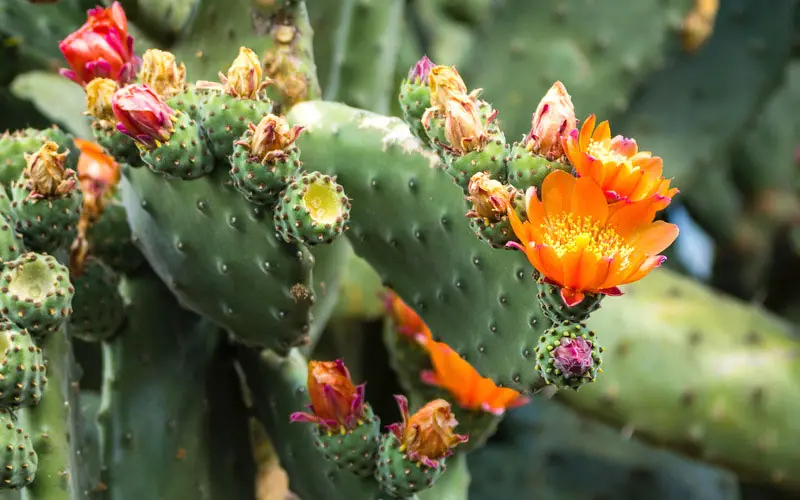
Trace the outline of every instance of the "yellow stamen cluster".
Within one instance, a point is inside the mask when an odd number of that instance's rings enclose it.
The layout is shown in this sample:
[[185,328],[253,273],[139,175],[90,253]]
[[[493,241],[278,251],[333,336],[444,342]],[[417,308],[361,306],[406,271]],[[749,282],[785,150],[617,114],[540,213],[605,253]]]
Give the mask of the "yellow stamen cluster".
[[620,153],[611,150],[601,142],[591,140],[587,146],[586,153],[598,160],[603,162],[623,164],[627,163],[629,159],[628,157]]
[[543,243],[553,248],[558,256],[563,257],[566,253],[582,250],[593,254],[599,258],[612,257],[623,260],[623,268],[627,263],[628,258],[634,250],[617,232],[613,226],[601,224],[596,219],[586,216],[577,216],[571,213],[562,213],[548,218],[546,223],[541,225],[544,230]]

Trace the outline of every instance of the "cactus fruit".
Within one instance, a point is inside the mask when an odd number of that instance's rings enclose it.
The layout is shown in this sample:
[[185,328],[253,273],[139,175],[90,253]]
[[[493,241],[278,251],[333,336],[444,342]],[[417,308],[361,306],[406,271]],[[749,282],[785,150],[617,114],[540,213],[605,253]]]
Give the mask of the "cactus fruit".
[[594,381],[601,364],[601,354],[604,349],[599,344],[594,331],[588,329],[585,324],[565,321],[555,325],[547,330],[540,338],[535,351],[537,359],[537,369],[547,384],[554,384],[560,388],[569,388],[577,390],[585,383]]
[[283,192],[275,209],[275,229],[286,242],[293,242],[313,244],[329,243],[346,229],[349,218],[351,204],[341,185],[337,183],[335,178],[316,172],[295,177]]
[[20,489],[30,484],[36,476],[38,465],[38,456],[32,444],[30,437],[26,431],[17,425],[16,420],[6,413],[0,417],[0,449],[2,453],[0,457],[0,489]]
[[397,498],[411,498],[418,493],[434,486],[435,482],[442,476],[446,469],[446,464],[444,460],[437,461],[433,466],[423,465],[408,459],[402,449],[397,437],[392,432],[383,436],[380,443],[380,456],[376,474],[383,490]]
[[375,473],[376,457],[380,433],[380,420],[374,413],[369,405],[365,405],[365,410],[361,419],[351,429],[340,431],[327,431],[318,426],[315,433],[316,442],[322,454],[329,460],[335,463],[341,468],[362,477],[370,477]]
[[559,287],[548,282],[540,276],[536,276],[538,290],[536,295],[543,312],[549,319],[555,323],[559,323],[563,321],[569,321],[575,323],[579,323],[587,320],[590,314],[600,308],[604,295],[593,293],[587,293],[583,301],[575,305],[569,306],[565,303],[561,295]]
[[27,247],[34,251],[47,251],[67,246],[77,236],[77,223],[79,219],[82,200],[82,195],[75,170],[67,167],[67,152],[59,153],[59,144],[48,140],[36,153],[25,154],[26,166],[18,179],[12,183],[12,198],[11,209],[19,231],[23,236]]
[[33,253],[27,253],[14,260],[7,263],[0,277],[0,303],[4,315],[11,321],[20,327],[26,329],[35,336],[53,332],[65,322],[71,313],[71,305],[74,293],[74,289],[69,279],[69,271],[52,256]]
[[141,154],[141,159],[153,172],[162,174],[169,178],[178,178],[186,180],[195,179],[209,173],[214,167],[214,159],[201,135],[202,133],[197,123],[186,113],[176,110],[174,116],[174,131],[166,142],[157,145],[153,148],[144,149]]
[[3,357],[0,363],[0,406],[3,410],[28,407],[39,403],[42,395],[42,389],[46,381],[46,370],[41,348],[36,345],[28,332],[7,322],[0,325],[0,333],[3,343]]
[[430,71],[435,65],[427,56],[423,56],[410,70],[407,78],[400,85],[399,100],[403,114],[404,121],[409,124],[412,132],[422,143],[427,143],[429,139],[421,121],[425,112],[431,105],[431,98],[428,78]]
[[231,159],[232,166],[230,172],[234,185],[249,201],[259,204],[268,204],[278,200],[280,192],[286,187],[290,178],[300,170],[300,152],[294,142],[303,127],[290,127],[284,118],[268,114],[257,124],[251,123],[241,138],[235,142]]
[[467,153],[463,155],[455,155],[449,158],[447,165],[446,171],[463,190],[467,193],[470,179],[477,173],[482,172],[488,173],[501,182],[506,179],[504,159],[507,155],[505,144],[499,140],[493,140],[480,150]]
[[549,160],[545,157],[534,154],[527,150],[524,145],[517,143],[512,146],[506,159],[506,169],[508,182],[513,186],[524,191],[533,186],[540,189],[545,177],[554,170],[559,170],[570,171],[571,167],[565,163],[554,160]]
[[119,280],[112,270],[101,261],[90,256],[83,264],[80,273],[73,272],[71,278],[75,291],[72,303],[73,312],[70,318],[71,332],[74,336],[87,342],[97,342],[107,340],[117,333],[126,316],[123,301],[118,289]]

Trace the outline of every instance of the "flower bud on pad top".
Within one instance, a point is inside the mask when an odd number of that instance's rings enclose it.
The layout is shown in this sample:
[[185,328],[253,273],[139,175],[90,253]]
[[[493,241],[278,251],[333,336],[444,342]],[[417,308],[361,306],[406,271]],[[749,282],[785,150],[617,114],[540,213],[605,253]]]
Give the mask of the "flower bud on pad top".
[[412,131],[417,138],[427,143],[428,138],[421,123],[422,117],[431,104],[431,94],[429,86],[429,73],[435,66],[427,56],[423,56],[410,70],[407,79],[402,82],[400,87],[399,100],[403,113],[403,118],[410,126]]
[[450,404],[442,398],[430,401],[413,415],[409,415],[408,401],[404,396],[396,395],[396,399],[402,416],[402,422],[388,426],[389,432],[382,437],[380,445],[378,466],[376,476],[383,490],[390,494],[400,498],[410,497],[420,491],[430,488],[446,469],[445,458],[452,454],[452,449],[468,440],[468,436],[454,433],[454,429],[458,423],[452,413]]
[[103,78],[96,78],[85,86],[87,109],[86,114],[93,118],[92,125],[92,132],[95,139],[108,153],[122,162],[128,163],[134,166],[140,166],[141,162],[136,142],[129,136],[121,132],[117,126],[117,118],[114,113],[113,99],[120,87],[115,80]]
[[584,323],[574,323],[567,321],[548,329],[540,338],[538,344],[535,349],[537,360],[536,368],[547,383],[555,385],[559,388],[569,388],[577,390],[585,383],[594,381],[600,366],[603,349],[598,343],[595,333],[587,328]]
[[0,326],[0,351],[3,355],[0,359],[0,409],[5,410],[27,407],[38,404],[42,396],[43,387],[46,382],[46,371],[42,351],[36,344],[28,331],[19,327],[5,320]]
[[151,89],[144,85],[130,85],[119,90],[113,97],[113,107],[118,130],[136,140],[143,160],[152,171],[170,177],[176,177],[187,180],[195,179],[210,173],[214,166],[214,159],[207,147],[198,124],[186,113],[172,109]]
[[235,142],[247,131],[250,124],[256,124],[272,111],[272,103],[266,96],[264,89],[272,80],[263,79],[262,65],[257,55],[249,48],[241,47],[238,55],[230,67],[226,75],[219,73],[220,82],[199,81],[196,85],[196,89],[201,95],[199,119],[211,143],[211,148],[219,161],[227,161],[233,150]]
[[0,481],[4,489],[21,489],[32,483],[35,479],[38,467],[38,456],[33,446],[30,436],[26,430],[20,427],[18,422],[9,415],[5,414],[0,417],[0,441],[7,445],[0,447]]
[[12,261],[7,263],[0,277],[0,304],[4,316],[20,327],[26,329],[34,335],[40,335],[57,330],[70,316],[74,289],[69,279],[68,269],[51,256],[34,253],[27,253]]
[[315,172],[294,177],[281,196],[275,208],[275,229],[285,241],[312,244],[328,243],[345,230],[349,217],[351,204],[341,185],[335,182],[335,178]]
[[524,219],[524,197],[523,193],[508,185],[503,184],[496,180],[492,179],[490,175],[484,172],[478,172],[471,177],[468,187],[468,199],[473,207],[466,214],[470,221],[470,225],[475,235],[496,248],[505,248],[508,243],[517,240],[506,212],[510,209],[516,210],[518,216]]
[[308,365],[307,386],[311,403],[309,407],[310,413],[301,412],[293,413],[290,418],[292,422],[304,422],[316,424],[315,432],[316,444],[325,457],[339,466],[363,477],[373,476],[381,422],[364,399],[365,384],[355,386],[345,365],[341,360],[331,361],[311,361]]
[[20,178],[12,184],[12,202],[11,207],[18,231],[23,235],[28,248],[38,251],[53,251],[70,243],[76,236],[82,201],[82,195],[78,183],[77,173],[66,165],[68,151],[59,152],[59,146],[51,141],[46,143],[34,154],[24,154],[27,164]]
[[281,191],[287,186],[290,178],[300,169],[300,152],[295,142],[303,127],[296,125],[291,127],[284,117],[268,114],[257,124],[249,123],[249,128],[235,144],[231,159],[232,167],[230,173],[235,187],[250,201],[260,204],[275,203]]

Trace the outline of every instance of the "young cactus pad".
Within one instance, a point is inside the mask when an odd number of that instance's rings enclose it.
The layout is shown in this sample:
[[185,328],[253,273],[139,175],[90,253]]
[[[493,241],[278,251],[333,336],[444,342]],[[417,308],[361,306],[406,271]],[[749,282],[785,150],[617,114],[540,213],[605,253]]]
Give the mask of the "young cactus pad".
[[285,241],[313,244],[328,243],[343,232],[349,219],[350,203],[342,187],[332,177],[316,172],[295,177],[283,193],[275,209],[275,228]]

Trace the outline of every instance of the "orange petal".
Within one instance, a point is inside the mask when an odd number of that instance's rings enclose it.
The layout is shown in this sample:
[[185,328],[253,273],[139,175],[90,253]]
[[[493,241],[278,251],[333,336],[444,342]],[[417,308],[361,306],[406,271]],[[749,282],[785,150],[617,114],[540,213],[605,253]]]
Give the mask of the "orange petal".
[[646,225],[652,222],[655,216],[655,210],[653,207],[653,200],[643,200],[643,201],[627,204],[614,211],[608,220],[608,225],[613,226],[617,232],[622,238],[626,239],[632,236],[641,226]]
[[596,121],[596,116],[592,113],[586,120],[583,124],[580,131],[579,145],[580,151],[585,151],[587,148],[592,137],[592,132],[594,128]]
[[517,237],[526,248],[531,239],[531,234],[529,230],[530,224],[523,223],[511,206],[508,206],[507,213],[512,229]]
[[556,283],[563,284],[564,275],[562,262],[558,255],[552,247],[541,244],[535,247],[532,251],[536,256],[538,263],[535,267],[545,276]]
[[612,259],[608,262],[609,267],[606,279],[599,285],[594,288],[596,289],[602,289],[614,287],[622,283],[624,277],[622,267],[625,262],[622,258],[617,257]]
[[604,143],[606,147],[610,147],[611,137],[611,132],[609,122],[605,120],[599,124],[595,130],[592,136],[592,140],[599,143]]
[[653,269],[660,266],[666,258],[662,256],[657,255],[648,257],[638,268],[622,280],[619,284],[626,284],[635,282],[643,278]]
[[608,257],[600,257],[594,256],[594,261],[590,263],[587,263],[587,268],[593,271],[587,273],[584,279],[586,290],[592,291],[601,288],[603,284],[607,281],[610,275],[613,259]]
[[679,233],[679,229],[677,225],[661,221],[655,221],[647,227],[642,230],[630,240],[630,245],[636,248],[636,252],[649,256],[657,255],[663,251],[675,241]]
[[553,217],[570,209],[570,201],[576,178],[566,172],[559,170],[555,170],[545,177],[542,187],[542,199],[547,217]]
[[608,216],[608,205],[603,191],[592,178],[586,177],[582,177],[575,180],[570,203],[570,211],[575,215],[581,217],[590,217],[601,223],[605,222]]

